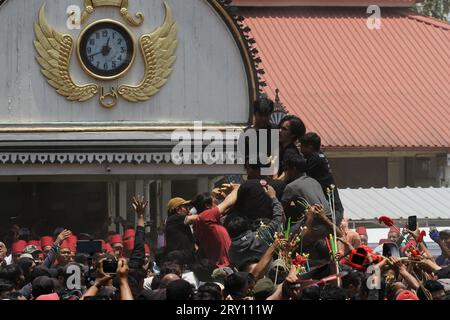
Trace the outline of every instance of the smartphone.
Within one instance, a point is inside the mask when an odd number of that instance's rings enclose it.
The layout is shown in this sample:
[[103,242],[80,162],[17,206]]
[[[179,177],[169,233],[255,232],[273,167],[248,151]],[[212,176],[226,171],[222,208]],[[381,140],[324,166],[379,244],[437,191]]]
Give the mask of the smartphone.
[[103,261],[103,270],[105,274],[116,274],[118,266],[118,262],[116,260],[110,259],[108,259]]
[[417,228],[417,216],[409,216],[408,219],[408,229],[412,231],[415,231]]
[[400,252],[398,247],[397,244],[393,243],[384,243],[383,246],[383,251],[382,255],[385,257],[395,257],[399,258],[400,256]]
[[99,240],[78,240],[77,243],[77,253],[93,254],[97,253],[102,252],[102,242]]

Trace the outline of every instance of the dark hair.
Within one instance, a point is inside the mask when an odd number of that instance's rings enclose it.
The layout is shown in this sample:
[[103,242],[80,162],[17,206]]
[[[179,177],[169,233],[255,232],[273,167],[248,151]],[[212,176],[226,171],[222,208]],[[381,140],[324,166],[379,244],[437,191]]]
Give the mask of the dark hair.
[[17,262],[17,264],[21,269],[25,278],[26,281],[28,282],[31,272],[31,268],[32,268],[34,262],[32,259],[28,258],[19,258]]
[[204,258],[203,258],[194,263],[191,268],[194,274],[200,282],[210,282],[214,279],[212,279],[212,274],[215,268],[209,261],[208,259]]
[[428,280],[424,282],[424,287],[432,293],[437,291],[444,290],[444,286],[438,281],[434,280]]
[[179,279],[180,280],[175,280],[169,283],[166,290],[166,294],[167,300],[189,300],[193,297],[194,291],[190,283],[185,280]]
[[343,288],[341,288],[334,284],[330,284],[332,285],[326,285],[321,291],[321,300],[346,300],[346,296],[345,291]]
[[300,172],[305,172],[306,170],[306,160],[302,157],[303,156],[291,154],[293,155],[289,155],[285,160],[285,163],[287,168],[295,168]]
[[19,297],[24,297],[24,295],[19,291],[12,291],[4,294],[4,299],[15,300],[19,300]]
[[229,275],[228,276],[225,280],[224,285],[224,290],[227,295],[231,295],[234,299],[234,297],[238,297],[242,298],[246,296],[247,292],[245,291],[248,289],[249,279],[248,274],[244,272],[236,272],[238,273],[233,273]]
[[89,264],[88,263],[88,255],[84,253],[77,253],[74,258],[74,262],[85,265]]
[[321,145],[321,139],[319,135],[313,132],[308,132],[302,137],[300,139],[301,144],[307,146],[312,146],[316,152],[320,151]]
[[319,286],[317,285],[309,287],[308,287],[300,291],[296,298],[299,300],[320,300],[321,290]]
[[14,283],[8,280],[4,279],[0,279],[0,295],[2,295],[2,294],[13,290],[14,288]]
[[35,279],[41,276],[43,276],[52,277],[52,276],[49,269],[47,267],[40,265],[42,266],[36,266],[38,267],[34,268],[30,275],[30,280],[31,282]]
[[155,251],[154,262],[155,260],[156,265],[160,266],[166,261],[167,255],[167,251],[166,247],[162,247],[164,248],[160,248]]
[[438,279],[450,279],[450,266],[445,266],[447,267],[442,268],[436,272],[436,275]]
[[32,294],[34,298],[36,298],[42,295],[49,294],[53,293],[55,288],[55,282],[50,278],[46,276],[41,276],[33,280],[32,285]]
[[212,198],[210,193],[206,192],[204,193],[198,194],[194,200],[193,200],[192,204],[195,208],[196,209],[198,214],[199,214],[205,210],[206,210],[206,206],[212,206],[213,202],[213,198]]
[[217,284],[213,283],[206,283],[201,286],[198,289],[197,293],[194,295],[193,300],[222,300],[222,296],[221,289]]
[[349,274],[342,278],[342,284],[343,288],[348,289],[350,285],[354,285],[352,286],[356,288],[360,287],[361,283],[361,277],[359,273],[357,272],[350,272]]
[[171,262],[166,262],[161,266],[160,273],[161,278],[168,274],[172,273],[177,275],[181,277],[182,273],[182,267],[178,264]]
[[306,132],[306,130],[305,126],[303,122],[299,117],[292,115],[286,115],[281,121],[279,125],[281,127],[284,122],[289,121],[289,125],[290,131],[295,137],[295,140],[297,140],[304,136]]
[[183,266],[186,264],[187,264],[187,258],[186,253],[180,250],[176,250],[169,252],[167,255],[166,261],[169,262],[170,262]]
[[255,257],[249,257],[245,259],[244,260],[238,267],[238,271],[243,272],[248,272],[248,269],[250,265],[254,264],[259,262],[259,259]]
[[2,268],[0,268],[0,279],[8,280],[16,285],[21,285],[21,277],[23,274],[22,270],[18,265],[12,264],[6,266]]
[[257,113],[265,115],[270,115],[274,110],[274,102],[266,97],[261,97],[253,103],[253,114]]
[[244,217],[238,216],[234,216],[236,217],[232,217],[229,221],[228,220],[225,227],[227,230],[231,239],[241,235],[247,231],[249,230],[249,225],[248,220]]

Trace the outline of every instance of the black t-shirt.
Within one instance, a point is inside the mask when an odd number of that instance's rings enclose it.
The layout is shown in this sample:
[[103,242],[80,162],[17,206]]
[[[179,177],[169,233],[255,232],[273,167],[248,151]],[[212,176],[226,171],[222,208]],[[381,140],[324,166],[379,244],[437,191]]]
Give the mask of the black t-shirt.
[[192,253],[194,249],[194,238],[191,230],[189,226],[184,224],[185,216],[177,214],[172,214],[167,218],[166,223],[165,233],[168,251],[172,251],[177,250],[184,251],[188,253]]
[[267,195],[260,182],[263,179],[276,190],[277,198],[281,200],[284,189],[286,185],[284,181],[265,178],[259,179],[250,179],[244,182],[240,187],[238,191],[237,201],[235,207],[238,214],[253,220],[264,218],[271,219],[273,214],[272,209],[272,200]]
[[293,156],[295,156],[303,158],[303,156],[301,155],[299,150],[295,144],[291,144],[282,149],[280,146],[280,154],[279,167],[278,176],[280,176],[283,172],[287,170],[286,164],[286,160],[292,157]]
[[[321,152],[317,152],[307,159],[306,164],[307,168],[306,171],[307,175],[317,180],[320,184],[326,197],[328,198],[327,189],[332,185],[336,185],[329,162],[325,155]],[[335,187],[334,191],[335,205],[336,211],[343,211],[342,203],[341,203],[338,190]]]

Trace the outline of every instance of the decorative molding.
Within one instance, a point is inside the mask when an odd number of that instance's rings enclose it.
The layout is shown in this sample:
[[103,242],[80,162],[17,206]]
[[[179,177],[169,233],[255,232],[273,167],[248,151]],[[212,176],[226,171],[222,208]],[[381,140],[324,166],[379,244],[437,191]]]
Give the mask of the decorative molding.
[[[173,164],[179,164],[181,159],[179,155],[174,156],[169,152],[140,153],[124,152],[115,152],[113,153],[103,152],[16,152],[2,152],[0,155],[0,164],[12,164],[25,165],[34,164],[38,165],[49,164],[78,164],[82,165],[87,164],[158,164],[162,163]],[[190,162],[186,162],[182,164],[206,164],[206,160],[210,161],[213,160],[220,164],[237,164],[236,155],[234,152],[226,152],[226,154],[214,156],[210,155],[206,156],[203,154],[200,155],[193,153],[182,157]]]
[[266,82],[261,77],[266,73],[261,66],[262,61],[257,48],[256,47],[256,40],[252,37],[251,32],[251,28],[245,24],[245,17],[239,14],[239,8],[233,5],[231,0],[218,0],[218,1],[232,18],[233,21],[246,45],[245,48],[248,56],[251,57],[252,63],[252,71],[255,78],[257,82],[258,88],[257,88],[259,93],[263,93],[263,88],[267,86]]

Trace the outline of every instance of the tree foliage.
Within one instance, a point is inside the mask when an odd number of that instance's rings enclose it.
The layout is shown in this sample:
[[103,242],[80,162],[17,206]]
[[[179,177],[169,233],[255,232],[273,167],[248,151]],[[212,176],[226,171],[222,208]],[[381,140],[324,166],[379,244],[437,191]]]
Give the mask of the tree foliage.
[[450,0],[425,0],[415,6],[416,10],[420,13],[437,18],[443,20],[450,21],[450,13],[449,15],[450,7]]

